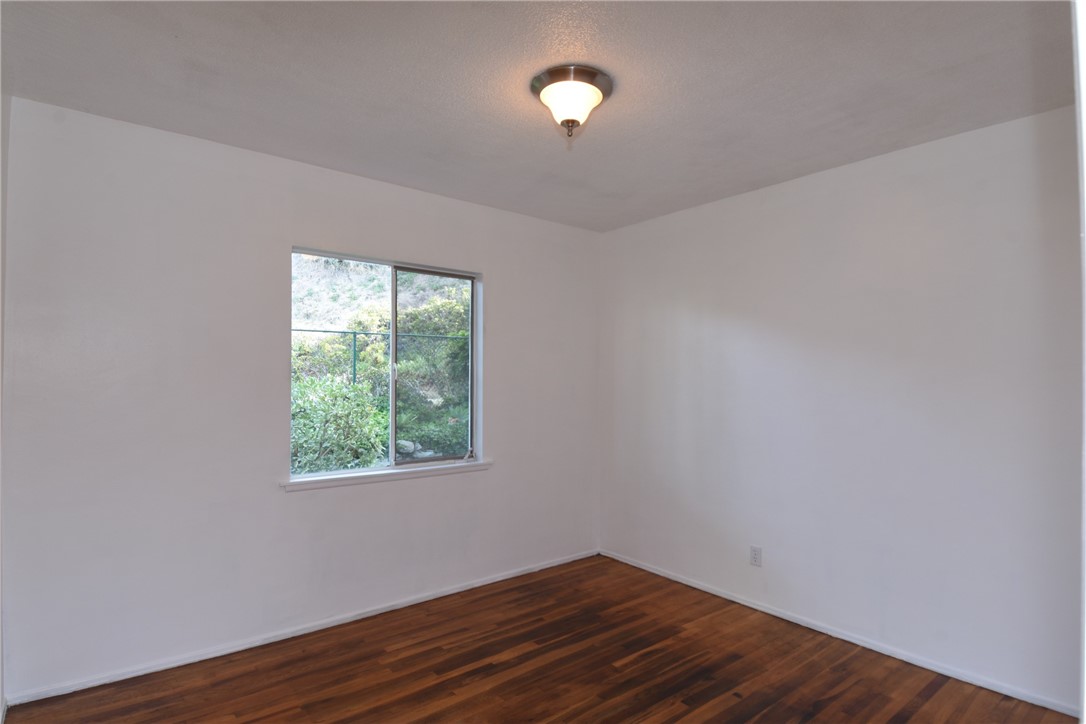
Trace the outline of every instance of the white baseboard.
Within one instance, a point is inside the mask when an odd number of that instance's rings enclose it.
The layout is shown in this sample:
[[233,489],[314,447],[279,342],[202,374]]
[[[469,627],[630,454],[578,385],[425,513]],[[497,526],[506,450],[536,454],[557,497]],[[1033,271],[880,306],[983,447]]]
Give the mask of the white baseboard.
[[[184,665],[232,653],[357,620],[514,577],[596,555],[600,551],[590,550],[512,570],[449,587],[398,600],[391,603],[275,632],[152,662],[96,676],[32,690],[14,693],[4,701],[4,712],[8,704],[12,706]],[[4,715],[0,714],[0,724]]]
[[600,549],[600,554],[726,599],[800,625],[956,679],[1078,718],[1080,714],[1075,704],[1053,700],[1029,691],[931,660],[861,636],[758,602],[705,583],[661,568],[606,549]]

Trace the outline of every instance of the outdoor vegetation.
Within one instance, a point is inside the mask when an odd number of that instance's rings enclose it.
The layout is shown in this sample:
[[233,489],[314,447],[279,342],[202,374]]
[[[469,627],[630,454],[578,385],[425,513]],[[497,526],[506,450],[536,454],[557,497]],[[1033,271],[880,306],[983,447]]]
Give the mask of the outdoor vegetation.
[[[359,469],[390,465],[390,424],[396,424],[396,461],[466,456],[470,442],[471,280],[403,270],[384,265],[297,253],[293,255],[292,302],[291,471],[295,474]],[[390,409],[392,288],[396,285],[397,370],[395,413]]]

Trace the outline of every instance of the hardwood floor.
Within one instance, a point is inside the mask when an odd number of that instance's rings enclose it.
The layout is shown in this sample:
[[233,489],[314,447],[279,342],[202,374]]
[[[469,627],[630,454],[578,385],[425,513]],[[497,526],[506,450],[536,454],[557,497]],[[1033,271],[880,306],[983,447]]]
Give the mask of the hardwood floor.
[[940,675],[605,558],[597,556],[380,615],[222,657],[9,709],[7,722],[191,722],[200,721],[395,722],[416,720],[512,722],[545,720],[599,722],[651,721],[790,722],[1072,722],[1070,717]]

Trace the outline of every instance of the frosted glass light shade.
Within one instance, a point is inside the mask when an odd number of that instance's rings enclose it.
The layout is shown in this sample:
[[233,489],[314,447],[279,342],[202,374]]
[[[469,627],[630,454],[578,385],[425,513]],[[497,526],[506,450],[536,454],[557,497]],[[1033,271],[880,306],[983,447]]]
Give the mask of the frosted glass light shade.
[[587,83],[575,80],[567,80],[550,84],[541,90],[540,99],[550,110],[556,123],[561,125],[566,121],[571,120],[576,121],[578,125],[584,123],[593,109],[601,103],[604,97],[602,92],[594,86]]
[[596,68],[580,65],[563,65],[550,68],[531,79],[530,88],[550,110],[555,121],[561,126],[567,129],[567,136],[572,137],[574,128],[579,126],[586,121],[591,111],[611,94],[613,86],[610,76]]

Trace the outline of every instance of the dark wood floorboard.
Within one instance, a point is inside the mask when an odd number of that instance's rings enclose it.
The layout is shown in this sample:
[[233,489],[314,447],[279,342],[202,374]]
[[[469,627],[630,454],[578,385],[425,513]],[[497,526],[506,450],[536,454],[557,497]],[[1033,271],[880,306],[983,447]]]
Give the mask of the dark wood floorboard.
[[958,681],[745,607],[604,557],[596,556],[347,624],[198,663],[10,708],[7,722],[403,722],[765,722],[1072,722],[1072,718]]

